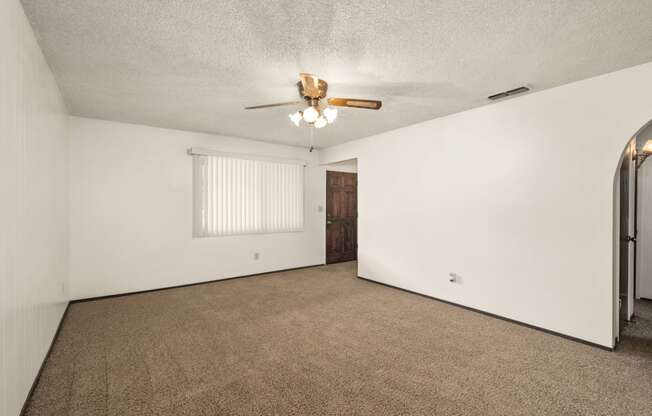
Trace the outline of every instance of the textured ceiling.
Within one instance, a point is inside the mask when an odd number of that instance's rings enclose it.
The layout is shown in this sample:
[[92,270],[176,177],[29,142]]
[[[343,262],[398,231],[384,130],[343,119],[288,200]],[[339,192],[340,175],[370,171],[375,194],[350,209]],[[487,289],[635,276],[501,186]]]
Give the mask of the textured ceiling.
[[74,115],[234,136],[305,146],[310,129],[293,127],[287,118],[293,107],[245,111],[243,106],[295,100],[298,72],[313,72],[330,82],[330,96],[380,98],[384,104],[380,111],[341,109],[337,123],[315,132],[316,146],[324,147],[486,104],[488,95],[528,83],[535,91],[608,72],[652,60],[652,7],[650,0],[482,1],[331,1],[101,0],[23,0],[24,7],[65,96],[66,102]]

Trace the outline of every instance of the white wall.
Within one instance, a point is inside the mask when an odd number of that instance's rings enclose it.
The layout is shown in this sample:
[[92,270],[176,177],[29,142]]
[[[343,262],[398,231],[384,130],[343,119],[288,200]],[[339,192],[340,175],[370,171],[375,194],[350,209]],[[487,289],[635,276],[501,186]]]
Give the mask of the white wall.
[[[618,160],[627,142],[652,116],[648,87],[652,81],[652,63],[498,103],[322,150],[321,163],[358,157],[359,195],[359,274],[364,277],[469,306],[607,346],[613,345],[613,273],[612,266],[613,184]],[[462,276],[460,283],[450,283],[447,276],[452,271]]]
[[48,349],[66,306],[65,286],[67,273],[68,245],[67,202],[67,121],[66,110],[53,76],[42,55],[19,1],[0,1],[0,155],[0,414],[8,416],[18,415]]
[[[192,158],[185,153],[188,148],[196,146],[237,153],[246,153],[307,160],[314,166],[318,153],[309,153],[308,149],[226,137],[90,119],[70,117],[71,160],[70,219],[71,224],[70,263],[71,297],[75,299],[165,287],[269,271],[324,263],[323,213],[318,212],[318,205],[323,204],[321,170],[312,165],[306,168],[305,232],[192,239]],[[254,260],[254,252],[260,252],[260,260]]]

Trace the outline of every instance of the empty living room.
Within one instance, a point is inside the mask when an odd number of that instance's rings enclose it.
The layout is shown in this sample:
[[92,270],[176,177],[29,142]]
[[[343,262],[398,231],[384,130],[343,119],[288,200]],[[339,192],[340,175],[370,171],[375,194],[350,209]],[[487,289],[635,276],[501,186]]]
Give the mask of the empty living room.
[[469,1],[305,0],[0,0],[0,416],[192,416],[239,415],[652,416],[652,6],[650,0]]

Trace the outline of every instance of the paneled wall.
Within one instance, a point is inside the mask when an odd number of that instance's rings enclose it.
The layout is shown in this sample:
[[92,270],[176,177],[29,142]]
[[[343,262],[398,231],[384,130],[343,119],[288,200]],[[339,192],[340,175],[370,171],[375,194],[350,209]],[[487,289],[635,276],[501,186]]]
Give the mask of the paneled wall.
[[46,353],[65,308],[68,249],[67,130],[66,110],[53,76],[42,55],[30,26],[18,0],[0,1],[0,287],[0,415],[13,416],[18,415]]

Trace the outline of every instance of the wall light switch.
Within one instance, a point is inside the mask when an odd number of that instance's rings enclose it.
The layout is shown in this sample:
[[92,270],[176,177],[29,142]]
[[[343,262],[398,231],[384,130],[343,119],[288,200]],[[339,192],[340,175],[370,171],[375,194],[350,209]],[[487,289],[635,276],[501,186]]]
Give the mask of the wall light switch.
[[318,208],[318,212],[323,212],[324,210],[323,206],[321,205],[319,205]]
[[254,260],[259,260],[260,256],[260,253],[256,252],[254,254]]

